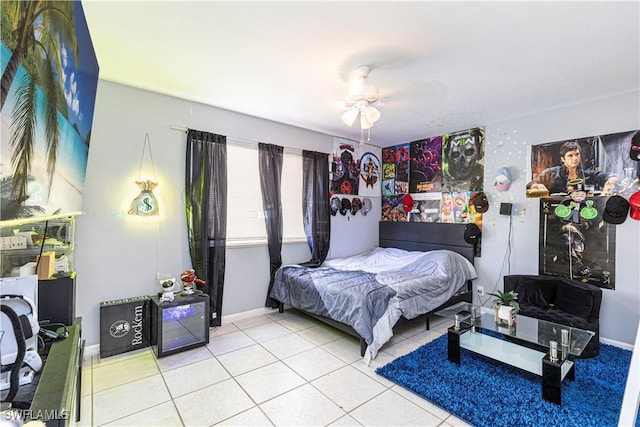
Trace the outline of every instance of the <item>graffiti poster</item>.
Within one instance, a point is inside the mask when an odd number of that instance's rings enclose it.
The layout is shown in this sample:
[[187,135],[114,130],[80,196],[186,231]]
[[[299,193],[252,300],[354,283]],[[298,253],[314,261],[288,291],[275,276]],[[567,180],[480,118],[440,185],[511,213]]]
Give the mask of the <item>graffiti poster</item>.
[[380,197],[381,193],[381,185],[382,171],[379,156],[372,152],[365,152],[360,159],[360,175],[358,193],[361,196],[376,197]]
[[[99,69],[82,6],[80,1],[58,2],[55,8],[48,2],[2,1],[2,41],[0,58],[2,71],[1,129],[0,166],[1,209],[0,220],[79,212],[82,208],[88,153],[92,128]],[[12,55],[19,48],[23,54]]]
[[474,128],[469,130],[442,135],[442,168],[443,182],[442,187],[444,191],[480,191],[483,189],[484,167],[484,128]]
[[410,170],[409,193],[436,192],[441,191],[442,185],[442,136],[438,136],[431,138],[410,142]]
[[[571,278],[609,289],[615,289],[615,254],[616,226],[602,220],[602,214],[608,197],[598,197],[588,198],[576,220],[561,214],[560,206],[566,206],[568,199],[564,197],[556,198],[541,198],[540,203],[539,274]],[[596,209],[588,213],[583,209]]]
[[629,153],[632,142],[640,140],[640,130],[572,139],[531,146],[531,176],[526,188],[526,197],[563,197],[577,184],[582,184],[589,195],[593,197],[618,194],[627,197],[640,189],[640,162],[632,160]]
[[332,194],[357,195],[358,193],[360,178],[360,157],[356,152],[355,143],[352,141],[340,138],[334,138],[334,148],[331,169],[332,173],[331,188],[330,190]]
[[399,221],[404,222],[409,221],[409,215],[406,211],[405,213],[401,199],[405,196],[399,195],[398,196],[382,197],[381,217],[381,221]]

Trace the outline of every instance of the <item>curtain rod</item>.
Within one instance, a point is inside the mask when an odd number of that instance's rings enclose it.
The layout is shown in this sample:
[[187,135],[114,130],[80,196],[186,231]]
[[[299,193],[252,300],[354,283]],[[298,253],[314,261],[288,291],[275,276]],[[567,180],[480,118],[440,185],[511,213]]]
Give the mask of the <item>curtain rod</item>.
[[[227,136],[226,139],[236,143],[235,145],[241,145],[255,147],[260,143],[257,141],[249,140]],[[303,150],[297,148],[283,147],[283,151],[291,153],[301,154]],[[184,132],[188,132],[189,128],[173,125],[169,125],[170,129]]]

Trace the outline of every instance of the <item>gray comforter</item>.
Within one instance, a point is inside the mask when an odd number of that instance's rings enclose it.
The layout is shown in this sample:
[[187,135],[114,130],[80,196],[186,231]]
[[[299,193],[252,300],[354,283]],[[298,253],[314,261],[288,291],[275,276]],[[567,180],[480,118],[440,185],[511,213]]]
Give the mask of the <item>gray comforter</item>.
[[296,265],[284,266],[277,271],[270,297],[304,311],[324,316],[351,326],[368,343],[367,361],[375,357],[379,348],[391,338],[393,326],[401,316],[411,319],[429,311],[445,302],[465,285],[466,281],[477,277],[474,267],[468,260],[454,252],[442,250],[427,252],[412,252],[395,249],[374,248],[370,251],[350,257],[326,261],[320,268],[309,268]]
[[397,293],[394,289],[377,281],[376,274],[359,271],[344,271],[331,268],[310,268],[298,266],[286,266],[278,271],[271,297],[304,311],[327,317],[351,326],[369,344],[373,342],[373,329],[378,320],[382,317],[387,309],[389,302]]

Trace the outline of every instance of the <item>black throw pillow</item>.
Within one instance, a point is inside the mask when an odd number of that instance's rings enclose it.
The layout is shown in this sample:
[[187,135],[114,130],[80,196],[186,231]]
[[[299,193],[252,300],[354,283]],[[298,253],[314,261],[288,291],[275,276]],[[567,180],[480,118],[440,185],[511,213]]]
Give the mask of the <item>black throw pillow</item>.
[[555,303],[555,308],[557,309],[576,316],[587,319],[591,313],[593,305],[593,294],[588,290],[573,286],[560,283],[558,286]]

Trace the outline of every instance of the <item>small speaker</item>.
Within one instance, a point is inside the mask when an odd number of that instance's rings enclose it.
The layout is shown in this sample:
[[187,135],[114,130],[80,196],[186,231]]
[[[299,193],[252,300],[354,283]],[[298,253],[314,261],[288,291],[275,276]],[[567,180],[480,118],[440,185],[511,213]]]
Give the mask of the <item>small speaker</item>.
[[512,212],[512,204],[510,203],[501,203],[500,208],[500,214],[510,216]]

